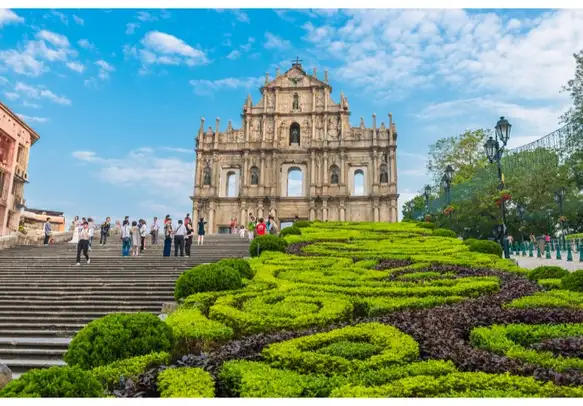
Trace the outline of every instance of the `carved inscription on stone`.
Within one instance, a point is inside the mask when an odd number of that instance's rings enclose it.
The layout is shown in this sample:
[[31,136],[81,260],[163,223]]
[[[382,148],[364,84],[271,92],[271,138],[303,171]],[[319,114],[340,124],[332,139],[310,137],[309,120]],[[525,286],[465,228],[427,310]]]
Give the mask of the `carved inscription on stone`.
[[323,107],[324,105],[324,90],[321,90],[317,92],[316,102],[316,106],[319,107]]

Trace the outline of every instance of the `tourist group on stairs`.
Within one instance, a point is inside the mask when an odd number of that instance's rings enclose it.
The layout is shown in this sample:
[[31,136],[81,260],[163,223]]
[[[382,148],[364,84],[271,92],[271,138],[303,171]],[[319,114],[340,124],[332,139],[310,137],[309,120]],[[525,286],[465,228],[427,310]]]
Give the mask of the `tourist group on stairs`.
[[247,233],[247,235],[250,241],[253,240],[255,235],[261,236],[267,234],[277,235],[279,231],[276,223],[272,215],[269,215],[266,223],[263,218],[257,219],[251,212],[249,215],[249,220],[246,231],[244,226],[242,224],[239,232],[240,238],[245,238],[245,230]]

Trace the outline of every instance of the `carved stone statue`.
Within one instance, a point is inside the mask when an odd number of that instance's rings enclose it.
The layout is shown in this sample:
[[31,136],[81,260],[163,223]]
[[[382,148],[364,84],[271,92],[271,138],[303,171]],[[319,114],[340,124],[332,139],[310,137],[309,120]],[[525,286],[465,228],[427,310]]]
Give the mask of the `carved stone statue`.
[[252,134],[252,141],[257,141],[260,137],[261,124],[259,120],[258,119],[254,119],[252,123],[251,136]]
[[274,97],[272,93],[267,93],[267,107],[269,108],[273,108],[274,106]]
[[206,165],[203,171],[203,185],[208,186],[212,185],[211,184],[211,170],[210,166]]
[[338,184],[339,182],[339,178],[338,169],[335,165],[332,169],[331,174],[330,184]]
[[338,134],[337,129],[337,124],[336,120],[332,117],[330,117],[328,121],[328,133],[331,138],[336,138]]
[[387,167],[384,163],[380,168],[380,183],[388,183],[388,172]]
[[300,108],[299,95],[296,93],[295,92],[293,96],[292,109],[295,110],[299,110]]
[[258,185],[259,181],[259,170],[257,167],[253,167],[251,170],[251,185]]
[[299,127],[297,126],[292,126],[290,134],[290,143],[294,144],[299,144],[300,142],[300,134]]

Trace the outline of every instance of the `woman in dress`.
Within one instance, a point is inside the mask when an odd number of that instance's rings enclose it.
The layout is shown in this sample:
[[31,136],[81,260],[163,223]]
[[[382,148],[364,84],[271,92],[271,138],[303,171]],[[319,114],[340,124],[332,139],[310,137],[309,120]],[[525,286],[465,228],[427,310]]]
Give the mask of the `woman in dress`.
[[131,229],[132,243],[132,256],[138,256],[139,254],[139,250],[141,242],[140,228],[138,226],[136,221],[134,221],[133,220]]
[[201,217],[198,223],[198,245],[203,245],[204,241],[205,231],[205,225],[207,222]]
[[69,243],[74,244],[78,244],[79,240],[79,228],[80,226],[79,221],[79,217],[75,216],[71,227],[73,232],[73,236],[71,241],[69,241]]

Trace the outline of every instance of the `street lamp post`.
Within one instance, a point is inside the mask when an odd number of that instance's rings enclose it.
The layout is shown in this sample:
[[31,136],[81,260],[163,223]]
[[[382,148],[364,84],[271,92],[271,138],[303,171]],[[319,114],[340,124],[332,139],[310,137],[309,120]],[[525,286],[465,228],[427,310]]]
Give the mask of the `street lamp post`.
[[[451,165],[447,165],[445,172],[441,180],[441,184],[446,194],[448,208],[451,204],[451,182],[453,178],[454,173],[454,169]],[[449,219],[450,229],[452,226],[452,214],[450,210],[448,214]]]
[[410,219],[413,220],[414,218],[413,214],[414,206],[414,202],[412,200],[407,203],[407,206],[410,212]]
[[429,214],[429,200],[431,192],[431,187],[428,185],[427,184],[424,188],[424,193],[423,193],[425,200],[426,215],[427,214]]
[[559,204],[560,214],[560,220],[559,218],[561,229],[561,238],[563,245],[565,245],[565,241],[564,222],[562,219],[563,215],[563,206],[564,200],[566,193],[566,189],[565,187],[561,187],[558,191],[555,192],[555,201]]
[[[497,167],[499,183],[498,188],[501,192],[504,188],[504,180],[501,167],[501,159],[511,133],[511,124],[502,116],[497,123],[495,129],[495,139],[491,135],[484,145],[485,151],[490,163],[496,163]],[[500,243],[503,248],[505,258],[510,258],[509,247],[508,248],[507,237],[508,233],[507,231],[505,213],[505,203],[503,199],[501,199],[501,205],[502,229],[500,233]]]
[[517,207],[518,214],[520,219],[520,226],[519,228],[521,235],[522,242],[524,243],[524,237],[523,233],[522,228],[524,222],[525,212],[525,207],[521,204],[520,203]]

